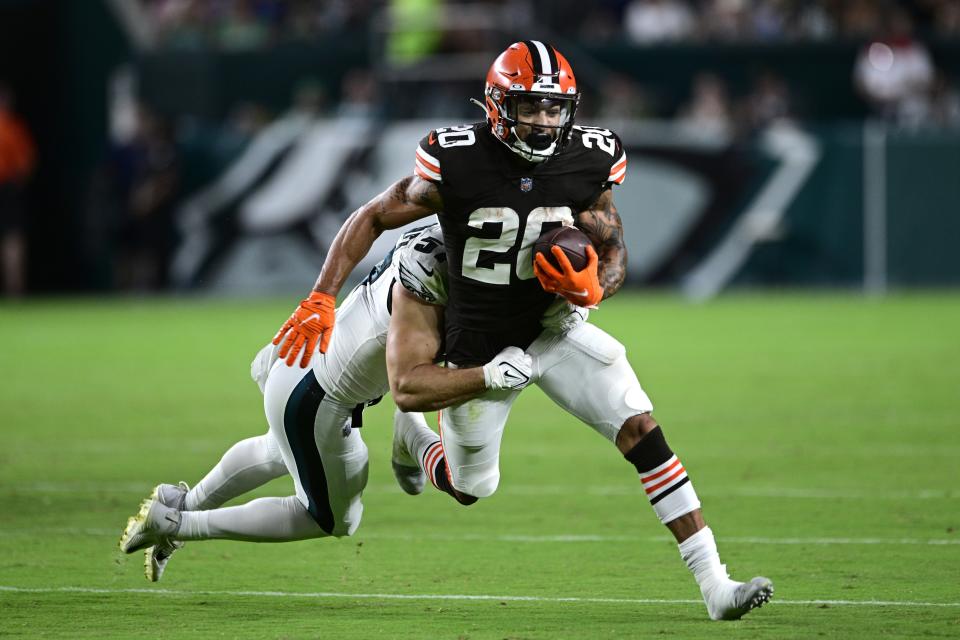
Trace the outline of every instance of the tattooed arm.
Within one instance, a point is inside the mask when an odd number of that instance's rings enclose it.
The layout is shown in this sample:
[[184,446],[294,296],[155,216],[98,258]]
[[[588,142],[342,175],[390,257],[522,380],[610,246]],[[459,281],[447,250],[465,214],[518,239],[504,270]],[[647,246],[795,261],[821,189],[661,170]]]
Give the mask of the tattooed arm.
[[599,260],[598,269],[599,282],[603,289],[603,299],[608,298],[618,291],[624,281],[627,261],[627,253],[622,236],[622,222],[613,201],[612,190],[608,188],[603,191],[595,203],[588,209],[578,214],[575,219],[575,225],[589,237],[597,251]]
[[384,230],[396,228],[425,217],[442,209],[442,200],[435,184],[415,176],[408,176],[398,181],[385,191],[354,211],[341,227],[331,246],[313,290],[335,296],[352,270],[369,251],[374,241]]

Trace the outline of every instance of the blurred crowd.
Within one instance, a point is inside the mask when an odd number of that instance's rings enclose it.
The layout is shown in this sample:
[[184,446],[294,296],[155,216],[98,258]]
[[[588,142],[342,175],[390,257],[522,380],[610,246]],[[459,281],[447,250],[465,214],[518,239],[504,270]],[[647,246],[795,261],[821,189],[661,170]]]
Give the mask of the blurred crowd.
[[[889,123],[908,128],[960,128],[960,87],[955,76],[939,65],[917,26],[914,13],[892,3],[864,3],[870,7],[869,38],[860,40],[850,77],[855,92],[862,100],[868,113]],[[748,87],[734,92],[729,81],[720,74],[712,71],[709,60],[704,62],[704,70],[691,79],[685,101],[669,100],[619,74],[604,85],[598,113],[599,117],[622,118],[656,117],[674,118],[704,135],[741,134],[757,130],[777,121],[805,119],[807,105],[803,103],[800,88],[792,85],[771,65],[760,59]],[[925,3],[931,11],[927,16],[949,14],[956,23],[960,16],[960,1]],[[629,6],[674,4],[673,0],[642,0]],[[804,3],[809,10],[819,3]],[[793,4],[788,2],[771,2],[781,6]],[[858,6],[862,3],[852,2],[847,7]]]
[[0,81],[0,277],[0,292],[9,296],[19,296],[24,292],[26,281],[26,206],[24,200],[24,189],[35,168],[36,152],[33,137],[26,124],[15,111],[15,97],[12,91],[4,82]]
[[[442,0],[139,0],[154,30],[159,51],[261,51],[290,42],[315,43],[333,35],[360,34],[387,41],[379,63],[355,64],[325,78],[303,78],[285,107],[271,108],[246,97],[225,106],[215,118],[204,119],[190,112],[163,112],[129,95],[127,114],[125,127],[116,128],[91,181],[79,240],[94,289],[159,290],[169,287],[169,264],[177,239],[176,211],[185,197],[224,172],[255,141],[280,125],[337,118],[415,117],[445,122],[474,120],[482,116],[463,97],[479,93],[483,78],[473,71],[447,75],[425,87],[421,78],[406,78],[400,91],[385,78],[382,62],[403,60],[415,65],[419,55],[444,54],[460,66],[457,54],[472,53],[489,65],[491,40],[479,32],[490,31],[498,51],[507,32],[528,29],[580,49],[577,59],[588,60],[580,122],[617,126],[619,122],[650,118],[673,122],[686,135],[741,140],[778,123],[799,124],[809,120],[807,97],[800,82],[773,61],[754,55],[750,68],[728,73],[737,62],[721,64],[693,49],[703,62],[668,88],[638,81],[627,64],[616,68],[590,60],[589,45],[609,44],[628,48],[717,46],[718,51],[780,43],[819,46],[834,43],[857,56],[839,76],[862,99],[863,111],[898,126],[960,128],[960,90],[957,61],[933,53],[938,43],[955,52],[960,38],[960,0],[541,0],[491,0],[453,3]],[[13,95],[0,84],[0,285],[9,296],[25,290],[24,195],[36,162],[30,133],[15,113]],[[430,33],[423,32],[424,16],[446,15],[430,23]]]
[[179,146],[173,124],[144,105],[137,104],[126,130],[112,139],[105,157],[92,175],[79,242],[86,270],[94,287],[138,291],[162,290],[168,286],[168,264],[176,241],[174,219],[175,208],[182,194],[182,170]]
[[[960,91],[943,70],[937,67],[929,49],[922,39],[917,36],[913,18],[909,12],[898,9],[886,13],[881,34],[861,47],[855,63],[853,75],[855,88],[868,105],[874,114],[902,126],[914,127],[923,126],[960,127]],[[954,9],[960,8],[960,2],[952,2]]]
[[[371,43],[384,34],[387,61],[409,63],[433,53],[450,56],[493,50],[489,31],[500,41],[503,29],[547,29],[549,34],[587,44],[618,42],[638,46],[846,42],[856,43],[861,48],[851,75],[853,86],[872,114],[902,125],[960,126],[960,95],[956,76],[938,66],[928,47],[932,40],[960,40],[960,0],[593,0],[493,0],[452,2],[441,0],[143,0],[162,48],[182,50],[213,49],[232,51],[263,49],[281,43],[322,41],[323,37],[346,32],[372,34]],[[703,131],[744,132],[778,119],[803,116],[804,105],[794,100],[799,91],[773,69],[755,69],[751,87],[737,87],[735,97],[727,79],[711,71],[707,61],[703,73],[691,79],[687,96],[664,96],[621,75],[612,74],[601,81],[602,101],[584,103],[584,113],[607,118],[651,117],[679,119],[706,126]],[[390,104],[404,117],[467,116],[460,89],[449,82],[444,86],[392,95]],[[404,103],[413,92],[431,97],[413,104]]]
[[379,13],[395,16],[448,12],[472,15],[484,9],[543,26],[560,35],[591,40],[620,39],[642,45],[671,43],[820,41],[844,39],[869,39],[883,34],[891,12],[905,11],[925,37],[960,38],[960,3],[956,0],[597,0],[585,3],[580,0],[497,0],[446,2],[439,0],[141,0],[158,31],[160,45],[171,48],[194,49],[213,46],[228,50],[251,50],[289,41],[310,41],[335,32],[348,31],[364,32],[374,28]]
[[611,13],[596,15],[594,25],[586,25],[587,29],[596,28],[605,15],[615,25],[622,24],[623,34],[631,41],[638,44],[651,44],[669,42],[744,42],[819,41],[841,39],[865,39],[877,37],[884,32],[891,12],[905,11],[925,35],[951,37],[960,36],[960,4],[954,0],[918,0],[904,1],[882,0],[631,0],[627,2],[609,2]]
[[283,42],[313,41],[327,34],[340,31],[362,31],[367,29],[378,3],[374,0],[223,0],[141,0],[148,12],[151,24],[156,25],[160,46],[173,49],[191,50],[215,47],[223,50],[234,51],[259,49]]
[[[960,37],[960,0],[918,0],[910,3],[885,0],[602,0],[586,4],[578,0],[488,0],[481,5],[526,20],[543,21],[555,34],[582,42],[615,41],[642,46],[676,44],[853,41],[860,50],[849,78],[871,113],[900,125],[960,127],[960,89],[935,63],[926,43],[935,37]],[[91,188],[89,224],[85,228],[89,256],[111,258],[93,270],[103,273],[102,285],[129,290],[157,290],[169,286],[167,268],[176,239],[175,206],[184,196],[236,160],[248,144],[280,126],[326,118],[379,118],[385,105],[396,102],[373,69],[356,68],[345,74],[339,87],[326,87],[322,81],[304,78],[294,90],[289,110],[276,111],[249,99],[230,106],[220,120],[208,121],[185,114],[160,114],[143,103],[136,104],[134,126],[114,140]],[[673,121],[688,137],[742,139],[775,124],[804,122],[803,94],[775,68],[761,60],[744,81],[734,83],[705,61],[701,71],[686,80],[687,89],[666,97],[657,88],[638,83],[625,69],[590,75],[596,84],[582,104],[581,121],[616,126],[618,122],[647,118]],[[308,42],[338,31],[368,31],[382,9],[420,18],[446,5],[440,0],[143,0],[157,26],[162,49],[248,51],[297,40]],[[402,91],[427,98],[407,109],[406,117],[474,119],[477,115],[463,99],[461,87],[447,80],[424,91]],[[453,54],[483,45],[477,24],[437,21],[438,37],[422,38],[415,28],[408,50]],[[471,94],[480,81],[470,75]]]

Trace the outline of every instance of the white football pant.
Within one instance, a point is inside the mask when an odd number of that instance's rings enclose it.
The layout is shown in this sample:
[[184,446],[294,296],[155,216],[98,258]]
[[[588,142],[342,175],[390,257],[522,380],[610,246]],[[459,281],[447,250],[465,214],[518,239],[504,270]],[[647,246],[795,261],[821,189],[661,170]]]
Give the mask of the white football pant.
[[[534,359],[534,382],[559,406],[591,427],[614,444],[622,424],[635,415],[652,411],[653,407],[626,358],[625,349],[620,342],[594,325],[585,322],[563,334],[546,331],[526,350]],[[512,405],[520,391],[497,391],[443,410],[440,419],[441,439],[453,487],[463,493],[480,498],[492,495],[499,484],[499,451],[504,428]]]

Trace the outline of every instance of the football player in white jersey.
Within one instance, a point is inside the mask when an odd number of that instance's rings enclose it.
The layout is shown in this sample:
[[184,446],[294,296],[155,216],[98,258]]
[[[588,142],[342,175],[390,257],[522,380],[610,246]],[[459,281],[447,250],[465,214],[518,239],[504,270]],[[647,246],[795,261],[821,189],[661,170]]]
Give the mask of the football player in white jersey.
[[[339,332],[309,369],[293,366],[293,351],[287,363],[278,360],[280,349],[271,344],[260,351],[251,366],[251,374],[263,393],[269,432],[236,443],[192,490],[185,485],[159,484],[128,524],[119,545],[127,554],[145,548],[145,574],[152,582],[160,579],[173,552],[186,540],[223,539],[276,542],[353,534],[362,516],[361,493],[367,481],[367,449],[360,435],[363,408],[378,401],[388,390],[385,351],[392,310],[406,316],[405,308],[415,297],[429,313],[419,313],[425,324],[416,329],[437,354],[443,307],[425,304],[445,300],[446,276],[442,241],[437,224],[406,233],[383,261],[352,291],[337,310]],[[404,399],[436,408],[467,399],[492,389],[517,388],[530,382],[531,359],[518,348],[507,348],[483,367],[449,371],[429,364],[437,373],[431,386],[406,395]],[[297,493],[293,496],[261,498],[239,506],[220,508],[224,503],[289,472],[293,477]],[[543,318],[544,327],[559,330],[580,318],[572,307],[560,299]],[[415,468],[396,468],[398,480],[408,493],[420,493],[425,479],[421,471]]]
[[[580,94],[570,64],[552,45],[533,40],[514,43],[495,60],[487,75],[484,98],[485,121],[430,131],[417,146],[413,175],[400,180],[351,215],[336,236],[310,297],[281,329],[275,340],[283,340],[281,355],[294,359],[304,346],[301,365],[310,360],[317,342],[322,353],[334,330],[333,301],[348,274],[382,231],[437,213],[447,254],[449,286],[445,320],[445,355],[448,368],[477,367],[508,346],[524,349],[533,356],[542,387],[556,402],[611,439],[638,474],[655,513],[677,539],[681,555],[699,585],[711,619],[736,619],[770,599],[774,585],[762,576],[743,584],[729,579],[685,468],[669,447],[618,341],[589,325],[570,330],[562,341],[544,335],[538,321],[557,293],[576,305],[590,307],[615,294],[623,283],[626,261],[621,222],[611,191],[626,178],[627,158],[618,136],[606,129],[574,125]],[[440,488],[465,504],[493,494],[499,484],[499,443],[516,390],[497,389],[443,411],[441,421],[442,442],[423,425],[401,422],[397,430],[400,467],[416,465]],[[395,318],[398,331],[389,331],[388,362],[395,400],[405,409],[422,408],[403,394],[429,387],[438,373],[428,366],[435,354],[417,346],[418,336],[404,337],[405,321],[418,318]],[[559,270],[531,250],[542,232],[560,225],[576,225],[592,240],[587,266],[577,272],[556,247]],[[555,373],[574,360],[589,368],[567,378]],[[583,382],[570,389],[568,378]]]

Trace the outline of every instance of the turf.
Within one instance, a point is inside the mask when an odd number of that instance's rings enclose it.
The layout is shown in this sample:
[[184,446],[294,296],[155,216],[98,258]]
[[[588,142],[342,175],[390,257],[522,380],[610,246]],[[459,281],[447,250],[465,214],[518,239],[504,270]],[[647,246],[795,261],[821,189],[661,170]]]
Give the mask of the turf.
[[[390,401],[370,410],[363,429],[372,460],[363,525],[353,538],[270,545],[224,542],[191,543],[174,558],[163,581],[155,586],[142,579],[141,555],[120,556],[116,538],[138,502],[157,481],[197,480],[235,440],[265,431],[260,394],[247,376],[249,361],[289,312],[290,301],[60,300],[0,305],[0,423],[0,636],[29,638],[421,638],[794,637],[901,638],[960,637],[960,294],[916,294],[869,301],[854,294],[735,295],[697,306],[667,296],[624,293],[605,303],[592,319],[624,342],[672,445],[691,474],[732,576],[766,575],[776,582],[775,602],[733,624],[708,621],[695,585],[645,500],[635,473],[604,440],[557,409],[535,388],[524,392],[513,413],[502,446],[502,488],[492,497],[466,509],[433,490],[414,499],[396,489],[390,471]],[[289,495],[290,481],[281,478],[255,493]]]

